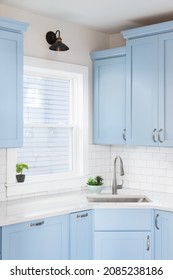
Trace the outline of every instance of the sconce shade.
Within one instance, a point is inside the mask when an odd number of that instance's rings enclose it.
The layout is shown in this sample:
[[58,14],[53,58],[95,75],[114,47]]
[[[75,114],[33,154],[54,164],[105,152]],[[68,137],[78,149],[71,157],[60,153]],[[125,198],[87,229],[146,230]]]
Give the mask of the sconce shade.
[[[51,31],[47,32],[46,37],[47,42],[51,45],[49,48],[50,50],[57,51],[65,51],[69,50],[69,47],[67,46],[63,43],[62,44],[62,40],[60,36],[60,32],[58,29],[55,33]],[[58,38],[56,35],[58,32]]]

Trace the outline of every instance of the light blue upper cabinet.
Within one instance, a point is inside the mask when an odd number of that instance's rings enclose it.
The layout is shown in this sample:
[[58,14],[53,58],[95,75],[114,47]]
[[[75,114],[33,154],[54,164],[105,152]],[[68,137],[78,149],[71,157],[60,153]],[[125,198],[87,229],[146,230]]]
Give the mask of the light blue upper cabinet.
[[[126,94],[127,102],[126,120],[127,132],[127,143],[134,145],[151,145],[155,144],[152,137],[154,129],[158,127],[158,115],[157,111],[158,103],[158,93],[157,74],[158,68],[157,61],[157,39],[154,35],[154,37],[149,37],[131,40],[127,41],[127,69],[126,84],[127,90]],[[157,137],[155,134],[153,137]]]
[[173,146],[173,127],[172,123],[173,117],[173,32],[167,34],[163,34],[159,36],[159,129],[158,127],[159,145],[162,146]]
[[125,132],[126,128],[125,123],[125,48],[118,48],[116,49],[112,49],[101,51],[91,53],[91,57],[93,61],[93,124],[93,144],[125,144]]
[[172,51],[173,43],[173,21],[170,22],[158,24],[121,32],[126,40],[127,38],[126,51],[126,93],[127,103],[126,108],[127,144],[137,145],[160,146],[173,146],[173,130],[172,126],[173,112],[173,98],[172,91],[173,81],[172,77],[173,69],[173,53]]
[[10,20],[0,17],[0,79],[0,141],[0,148],[5,147],[18,147],[22,145],[23,135],[23,97],[22,99],[23,91],[23,32],[27,29],[27,24],[16,21]]

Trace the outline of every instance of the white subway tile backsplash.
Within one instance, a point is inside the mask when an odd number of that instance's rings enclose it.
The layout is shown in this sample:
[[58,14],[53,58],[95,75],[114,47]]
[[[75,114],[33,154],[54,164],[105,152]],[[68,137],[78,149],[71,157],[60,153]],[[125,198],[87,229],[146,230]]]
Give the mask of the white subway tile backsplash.
[[133,160],[133,163],[132,163],[134,167],[139,167],[143,168],[147,167],[147,161],[145,160]]
[[160,160],[159,165],[161,169],[167,169],[165,170],[172,169],[173,171],[173,161],[161,161]]
[[141,155],[141,160],[145,160],[150,161],[153,159],[153,154],[149,152],[142,152]]
[[[167,186],[166,192],[171,193],[173,193],[173,185],[169,185],[171,186]],[[162,191],[163,191],[163,190],[162,189]]]
[[143,168],[145,167],[139,169],[139,174],[146,175],[144,176],[149,176],[153,174],[153,169],[147,168]]
[[[173,193],[173,148],[146,147],[124,146],[91,145],[89,145],[88,166],[88,176],[94,176],[99,175],[103,176],[105,185],[110,186],[112,181],[113,175],[113,163],[116,156],[121,156],[123,160],[125,173],[124,180],[124,186],[128,188],[139,188],[137,189],[165,192],[169,192]],[[6,191],[5,187],[6,177],[6,149],[0,149],[0,200],[6,200]],[[19,198],[22,197],[19,193]],[[37,192],[34,193],[37,195]]]
[[169,185],[173,185],[173,179],[169,177],[163,176],[165,177],[159,177],[159,184],[168,186]]
[[160,168],[153,169],[155,168],[151,169],[151,170],[153,177],[156,176],[163,176],[167,177],[167,173],[166,169],[160,169],[162,168],[158,169]]
[[[118,148],[116,152],[116,146],[111,146],[111,158],[121,154],[121,152],[128,155],[123,159],[124,165],[125,174],[126,172],[125,179],[125,185],[131,188],[136,188],[150,190],[165,192],[173,192],[173,148],[145,147],[129,147],[123,146],[125,147]],[[112,176],[113,174],[113,169],[111,168]]]
[[155,153],[151,154],[153,155],[153,160],[165,161],[167,157],[167,154],[161,152],[159,153]]
[[6,157],[6,149],[0,149],[0,159],[2,157]]
[[154,184],[159,184],[160,182],[160,180],[158,176],[148,176],[147,179],[147,183]]
[[173,169],[169,169],[171,170],[168,169],[166,170],[165,170],[167,178],[168,177],[169,177],[173,178]]
[[147,161],[146,167],[151,168],[160,168],[160,162],[155,160],[156,161],[152,160],[154,161],[151,160],[149,161]]
[[89,147],[89,165],[88,170],[89,172],[88,177],[90,176],[94,177],[98,175],[101,175],[104,179],[104,184],[106,185],[110,185],[110,179],[111,175],[110,166],[110,146],[91,145]]
[[[134,153],[128,153],[128,158],[131,160],[140,160],[141,158],[141,153],[137,152],[132,152]],[[124,152],[125,154],[125,151]]]
[[166,153],[168,154],[164,154],[166,155],[166,159],[167,161],[171,161],[172,163],[173,159],[173,153]]

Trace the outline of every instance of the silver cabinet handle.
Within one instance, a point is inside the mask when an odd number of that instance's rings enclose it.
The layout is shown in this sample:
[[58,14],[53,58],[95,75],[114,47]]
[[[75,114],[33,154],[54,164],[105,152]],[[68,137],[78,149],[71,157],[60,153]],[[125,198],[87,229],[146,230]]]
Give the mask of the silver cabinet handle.
[[84,213],[86,214],[80,214],[82,215],[78,214],[77,213],[76,218],[84,218],[88,216],[88,213]]
[[158,213],[155,218],[155,226],[158,231],[160,229],[158,225],[158,221],[159,215]]
[[161,143],[165,142],[161,139],[160,133],[161,134],[162,131],[163,133],[163,129],[160,129],[158,135],[159,142]]
[[150,237],[151,236],[147,235],[147,245],[146,250],[149,251],[150,249]]
[[30,223],[30,227],[34,227],[41,226],[44,224],[44,221],[40,221],[42,222]]
[[156,134],[157,130],[156,127],[153,131],[152,136],[153,142],[157,143],[155,142],[157,142],[156,138]]
[[125,142],[126,140],[126,129],[124,129],[123,132],[123,138]]

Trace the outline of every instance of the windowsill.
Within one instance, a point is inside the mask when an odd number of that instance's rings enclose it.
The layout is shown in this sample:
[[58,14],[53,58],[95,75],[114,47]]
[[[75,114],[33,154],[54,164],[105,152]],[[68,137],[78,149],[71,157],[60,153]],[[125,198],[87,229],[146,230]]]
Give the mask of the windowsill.
[[80,191],[85,184],[87,178],[83,177],[74,177],[76,178],[58,179],[50,179],[42,181],[43,180],[37,181],[39,180],[31,181],[26,181],[22,183],[14,183],[6,184],[7,199],[11,200],[12,199],[19,199],[27,197],[33,197],[37,196],[46,195],[57,193],[77,191],[78,190]]

